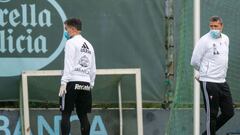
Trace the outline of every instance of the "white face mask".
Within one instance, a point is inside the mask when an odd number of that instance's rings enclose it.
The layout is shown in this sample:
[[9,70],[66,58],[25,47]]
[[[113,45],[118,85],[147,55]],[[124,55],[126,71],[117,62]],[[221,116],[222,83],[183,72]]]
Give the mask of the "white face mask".
[[219,30],[210,30],[210,34],[212,38],[216,39],[220,37],[221,33],[221,31]]

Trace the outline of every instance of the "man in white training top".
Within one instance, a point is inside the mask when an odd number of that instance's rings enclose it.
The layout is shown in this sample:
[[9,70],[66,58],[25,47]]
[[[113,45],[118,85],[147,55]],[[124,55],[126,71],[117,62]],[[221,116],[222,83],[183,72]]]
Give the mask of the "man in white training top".
[[[206,114],[206,130],[202,135],[215,135],[215,132],[221,127],[234,115],[234,111],[232,98],[230,90],[228,85],[225,79],[226,77],[228,66],[229,41],[228,36],[222,33],[223,27],[223,22],[220,16],[211,16],[209,25],[210,31],[206,34],[200,38],[195,47],[192,55],[191,64],[195,70],[199,71],[199,76],[194,77],[200,82],[200,84],[203,95],[204,102]],[[219,109],[219,107],[222,114],[218,115]]]
[[91,112],[92,104],[92,99],[91,90],[94,85],[96,69],[95,60],[95,55],[94,50],[91,44],[84,38],[80,34],[82,28],[82,24],[80,20],[75,18],[67,20],[64,22],[66,33],[64,33],[66,38],[68,39],[65,46],[64,69],[61,81],[61,86],[59,91],[60,101],[60,109],[62,113],[62,117],[61,126],[62,135],[69,135],[70,131],[70,118],[71,114],[74,109],[74,106],[76,106],[76,110],[81,126],[81,135],[89,135],[90,130],[90,126],[87,114]]

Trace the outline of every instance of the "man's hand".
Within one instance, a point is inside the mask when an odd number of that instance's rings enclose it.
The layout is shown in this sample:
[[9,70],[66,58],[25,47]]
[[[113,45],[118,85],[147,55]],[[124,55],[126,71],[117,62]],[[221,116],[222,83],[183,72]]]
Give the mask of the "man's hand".
[[200,80],[199,81],[200,75],[198,74],[196,74],[194,78],[199,82]]
[[67,93],[66,88],[66,84],[61,84],[59,91],[59,97],[61,97]]

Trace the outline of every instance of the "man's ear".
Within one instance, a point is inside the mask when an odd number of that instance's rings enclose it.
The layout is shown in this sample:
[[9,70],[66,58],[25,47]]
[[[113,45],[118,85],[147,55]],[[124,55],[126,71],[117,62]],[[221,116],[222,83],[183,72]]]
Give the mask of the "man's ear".
[[222,28],[221,32],[223,32],[224,24],[222,24]]

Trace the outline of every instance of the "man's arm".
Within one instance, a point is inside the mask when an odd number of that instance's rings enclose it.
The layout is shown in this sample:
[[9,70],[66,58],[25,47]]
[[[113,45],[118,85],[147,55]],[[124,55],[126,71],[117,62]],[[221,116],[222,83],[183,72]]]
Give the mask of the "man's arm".
[[93,88],[95,83],[96,72],[96,68],[95,55],[94,51],[93,50],[92,57],[92,62],[90,76],[90,84],[91,88]]
[[69,81],[70,77],[70,73],[73,67],[74,63],[74,57],[75,51],[73,46],[68,42],[67,41],[65,48],[64,64],[64,68],[62,77],[61,82],[61,84],[65,84]]
[[194,68],[195,69],[198,71],[200,70],[200,66],[202,58],[204,55],[206,49],[206,45],[200,40],[199,40],[196,45],[193,51],[193,52],[191,60],[191,64]]

